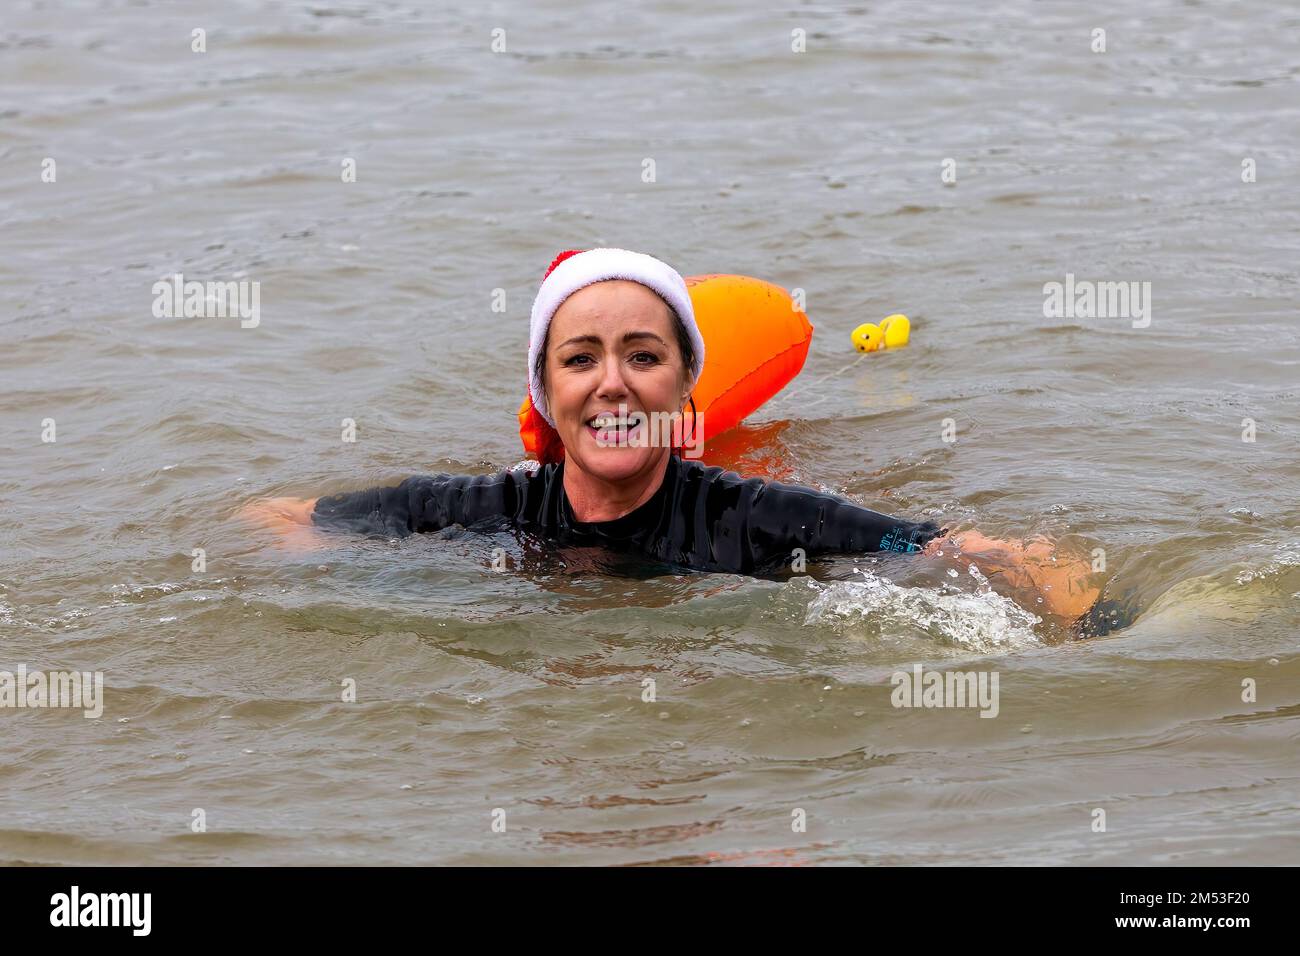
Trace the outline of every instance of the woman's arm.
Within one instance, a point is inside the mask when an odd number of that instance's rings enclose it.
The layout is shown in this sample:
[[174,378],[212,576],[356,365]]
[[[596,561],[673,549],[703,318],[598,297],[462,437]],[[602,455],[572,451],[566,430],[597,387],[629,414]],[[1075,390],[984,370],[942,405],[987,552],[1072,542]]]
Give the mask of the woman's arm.
[[932,521],[915,521],[881,514],[841,498],[802,487],[768,481],[755,496],[749,532],[775,554],[797,545],[809,553],[914,552],[960,556],[974,563],[990,580],[1016,592],[1032,611],[1043,612],[1073,621],[1085,613],[1100,595],[1089,560],[1058,553],[1052,543],[1043,537],[1026,542],[994,540],[972,530],[951,532]]
[[275,532],[278,546],[295,551],[305,551],[317,549],[325,544],[325,538],[313,527],[312,516],[318,498],[304,499],[292,497],[279,497],[275,498],[258,499],[245,504],[237,514],[250,525]]
[[1043,607],[1050,613],[1072,621],[1087,612],[1100,595],[1100,587],[1094,583],[1095,574],[1089,559],[1060,553],[1048,539],[1039,537],[1026,542],[991,539],[974,530],[953,533],[945,538],[932,540],[925,548],[925,553],[933,555],[941,551],[969,559],[991,580],[999,579],[1012,589],[1038,594],[1043,600]]
[[420,530],[436,530],[451,522],[441,522],[432,501],[444,475],[431,478],[413,478],[397,486],[368,488],[357,491],[313,498],[280,497],[256,500],[245,505],[239,515],[252,525],[275,532],[278,546],[295,551],[311,550],[325,546],[329,540],[323,532],[333,531],[404,536]]
[[442,474],[412,477],[395,486],[374,488],[310,499],[284,497],[258,500],[245,505],[239,514],[252,524],[275,531],[282,541],[299,550],[323,546],[326,540],[317,529],[398,536],[439,530],[454,524],[465,526],[493,517],[520,518],[524,511],[526,475],[508,472],[475,476]]
[[745,528],[753,551],[765,559],[789,560],[792,549],[799,548],[809,557],[820,554],[855,554],[867,552],[918,552],[946,531],[933,521],[918,521],[887,515],[864,507],[844,498],[807,487],[754,478],[738,483],[748,494],[739,496]]
[[252,525],[275,532],[278,547],[294,551],[310,551],[324,546],[329,542],[325,532],[333,531],[404,536],[420,530],[436,530],[451,522],[439,522],[432,500],[437,494],[438,480],[449,476],[439,476],[432,478],[413,478],[397,486],[372,488],[315,498],[280,497],[256,500],[248,503],[239,512],[240,516]]

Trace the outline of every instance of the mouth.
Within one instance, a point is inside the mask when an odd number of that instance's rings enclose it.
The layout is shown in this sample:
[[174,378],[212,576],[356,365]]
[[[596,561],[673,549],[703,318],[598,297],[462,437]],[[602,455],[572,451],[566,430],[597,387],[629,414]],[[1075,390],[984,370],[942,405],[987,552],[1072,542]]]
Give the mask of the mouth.
[[636,413],[621,418],[616,412],[606,411],[597,414],[586,420],[585,425],[589,433],[599,444],[617,446],[630,444],[641,436],[643,429],[643,418]]

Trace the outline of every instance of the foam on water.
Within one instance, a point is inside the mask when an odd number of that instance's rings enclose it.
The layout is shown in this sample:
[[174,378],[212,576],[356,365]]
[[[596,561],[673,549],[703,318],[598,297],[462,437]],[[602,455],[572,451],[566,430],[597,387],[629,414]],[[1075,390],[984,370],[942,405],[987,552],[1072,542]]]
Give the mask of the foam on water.
[[993,591],[984,577],[972,565],[971,572],[978,585],[975,592],[964,591],[954,585],[936,587],[908,587],[897,584],[866,569],[859,569],[862,580],[822,584],[811,582],[818,593],[808,605],[804,624],[850,622],[871,619],[885,629],[918,629],[931,638],[946,644],[977,652],[1001,651],[1042,644],[1034,628],[1042,619]]
[[1281,547],[1268,562],[1257,568],[1249,568],[1240,572],[1236,577],[1236,584],[1245,585],[1257,580],[1267,579],[1284,572],[1289,569],[1300,566],[1300,544]]

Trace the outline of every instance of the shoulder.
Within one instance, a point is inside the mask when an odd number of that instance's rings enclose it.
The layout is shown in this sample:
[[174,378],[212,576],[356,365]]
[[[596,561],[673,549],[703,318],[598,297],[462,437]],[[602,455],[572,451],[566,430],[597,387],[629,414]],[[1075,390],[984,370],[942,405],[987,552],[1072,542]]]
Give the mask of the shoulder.
[[707,465],[697,460],[679,459],[677,467],[677,483],[684,499],[707,505],[711,511],[717,508],[733,508],[748,509],[758,505],[765,497],[774,483],[766,479],[755,477],[747,477],[715,465]]
[[681,460],[679,466],[679,481],[686,485],[697,486],[712,493],[743,494],[757,501],[767,498],[792,499],[826,502],[838,502],[846,499],[802,485],[787,484],[776,480],[757,477],[746,477],[718,466],[710,466],[696,460]]
[[538,504],[558,481],[560,467],[555,464],[538,467],[524,467],[522,463],[517,466],[479,475],[451,474],[420,475],[409,478],[398,487],[398,494],[406,497],[414,508],[433,502],[460,522],[495,513],[520,514]]
[[[446,491],[480,491],[488,489],[505,487],[524,488],[546,482],[556,469],[555,465],[540,467],[526,467],[522,465],[478,475],[440,473],[415,475],[404,480],[398,487],[409,492],[428,491],[436,488]],[[535,466],[535,461],[526,463]]]
[[479,475],[456,475],[446,474],[422,475],[409,478],[396,489],[397,497],[406,503],[415,530],[431,530],[451,524],[466,526],[488,519],[504,518],[515,521],[528,520],[538,512],[547,496],[545,491],[557,472],[554,466],[531,468],[519,466]]
[[707,491],[732,489],[744,486],[753,487],[764,483],[762,479],[744,477],[733,471],[729,471],[719,466],[707,465],[698,460],[673,458],[676,463],[676,480],[680,485]]

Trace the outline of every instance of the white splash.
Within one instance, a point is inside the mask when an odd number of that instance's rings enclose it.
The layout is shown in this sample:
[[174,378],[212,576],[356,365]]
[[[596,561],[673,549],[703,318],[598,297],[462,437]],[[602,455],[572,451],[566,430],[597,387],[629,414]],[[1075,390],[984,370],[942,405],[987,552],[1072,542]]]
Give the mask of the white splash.
[[1245,570],[1237,574],[1235,582],[1239,585],[1244,585],[1258,579],[1266,579],[1282,572],[1290,568],[1300,566],[1300,546],[1284,546],[1274,555],[1273,559],[1259,568]]
[[983,652],[1041,645],[1033,626],[1041,622],[1039,617],[992,590],[984,576],[972,564],[971,575],[978,585],[974,594],[946,584],[941,590],[930,587],[904,587],[859,568],[864,580],[825,584],[811,582],[818,593],[808,605],[804,624],[871,619],[881,625],[919,628],[941,641],[972,651]]

